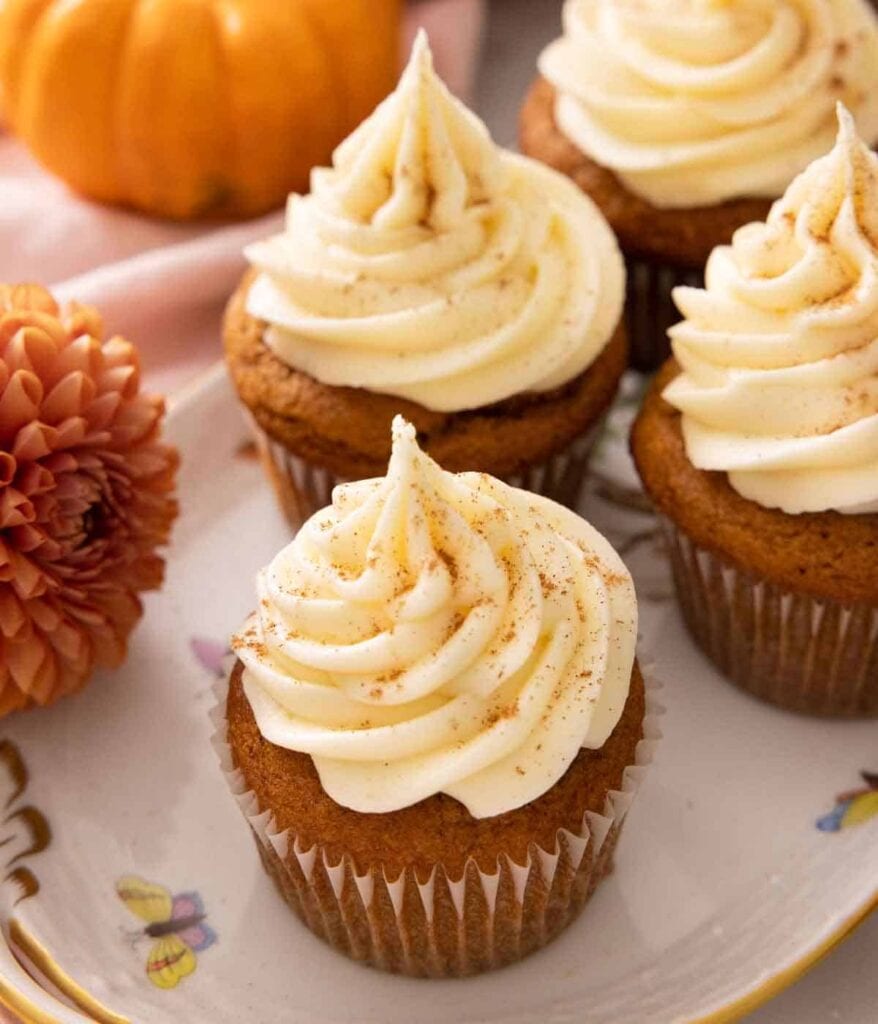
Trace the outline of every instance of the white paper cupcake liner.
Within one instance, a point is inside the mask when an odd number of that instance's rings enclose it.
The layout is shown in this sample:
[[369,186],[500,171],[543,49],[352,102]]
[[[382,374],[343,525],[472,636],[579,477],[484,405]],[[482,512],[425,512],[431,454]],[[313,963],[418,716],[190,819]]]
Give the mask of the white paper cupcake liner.
[[[313,465],[291,452],[261,429],[252,416],[248,418],[262,463],[290,525],[296,530],[313,514],[330,504],[333,487],[347,481],[327,469]],[[590,455],[603,429],[604,418],[573,442],[570,446],[543,463],[536,464],[523,472],[503,477],[506,483],[550,498],[570,508],[576,508],[582,491]]]
[[559,830],[554,849],[546,850],[532,842],[523,865],[501,854],[493,871],[485,872],[470,858],[459,877],[454,877],[438,862],[425,878],[409,867],[393,880],[378,865],[361,874],[348,855],[334,864],[319,843],[306,848],[292,830],[280,831],[234,766],[227,740],[226,706],[228,679],[218,681],[211,718],[215,728],[212,741],[227,783],[251,829],[263,864],[285,899],[312,932],[349,957],[380,969],[417,977],[463,977],[512,963],[550,942],[577,916],[602,877],[612,869],[612,855],[628,810],[650,764],[660,732],[657,719],[662,710],[655,697],[658,684],[647,682],[644,737],[637,746],[634,764],[624,770],[621,790],[609,792],[602,815],[586,811],[580,831]]
[[682,319],[674,303],[672,296],[673,289],[681,285],[704,287],[703,271],[627,256],[626,261],[627,271],[626,324],[630,348],[630,362],[632,367],[643,372],[650,372],[658,368],[672,353],[667,331]]
[[832,600],[821,600],[791,591],[732,566],[696,544],[671,521],[662,516],[661,522],[668,544],[677,595],[686,625],[698,646],[730,680],[757,697],[790,710],[822,716],[878,717],[878,608],[863,604],[847,606]]

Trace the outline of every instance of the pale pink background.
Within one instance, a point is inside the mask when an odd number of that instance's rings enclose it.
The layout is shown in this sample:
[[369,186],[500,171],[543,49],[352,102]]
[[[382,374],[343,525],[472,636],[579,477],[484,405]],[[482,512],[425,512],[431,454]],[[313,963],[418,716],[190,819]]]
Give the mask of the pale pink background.
[[[245,266],[241,253],[244,244],[278,229],[282,219],[280,212],[251,222],[222,226],[190,226],[149,219],[130,212],[102,207],[71,194],[65,186],[42,171],[14,138],[0,136],[0,282],[34,281],[50,286],[59,300],[77,299],[100,307],[108,330],[123,334],[140,347],[148,387],[169,394],[220,358],[220,320],[223,306]],[[410,5],[403,56],[417,26],[427,27],[439,69],[451,87],[462,96],[470,95],[484,12],[484,0],[418,0]],[[0,1010],[0,1024],[15,1024],[15,1020]]]

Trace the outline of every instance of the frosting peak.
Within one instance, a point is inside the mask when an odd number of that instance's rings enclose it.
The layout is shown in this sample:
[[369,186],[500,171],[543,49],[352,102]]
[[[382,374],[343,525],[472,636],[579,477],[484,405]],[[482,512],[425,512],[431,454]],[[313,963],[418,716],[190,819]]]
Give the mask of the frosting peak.
[[736,233],[732,246],[715,249],[707,265],[705,290],[679,288],[673,295],[686,320],[670,331],[682,374],[666,389],[665,398],[683,412],[683,429],[690,460],[701,469],[728,471],[730,484],[746,498],[793,513],[833,510],[851,513],[878,511],[878,158],[860,140],[849,112],[839,105],[837,143],[830,153],[810,166],[773,207],[767,222],[747,225]]
[[332,506],[315,515],[258,578],[259,609],[232,643],[244,666],[244,687],[262,734],[272,743],[312,755],[325,791],[339,804],[361,812],[387,813],[441,792],[457,797],[475,817],[490,817],[535,800],[563,775],[581,747],[601,747],[619,720],[627,697],[636,639],[636,604],[630,576],[607,542],[573,512],[480,474],[446,474],[418,448],[414,428],[397,417],[387,477],[336,488]]
[[[808,208],[806,192],[808,185],[805,175],[793,184],[788,197],[788,204],[802,203],[803,212],[810,212],[813,220],[804,227],[813,238],[825,238],[841,215],[859,227],[869,247],[867,253],[860,253],[861,257],[873,257],[878,249],[878,176],[876,172],[878,161],[875,154],[858,135],[855,122],[849,110],[840,101],[835,108],[839,126],[835,148],[823,164],[819,165],[826,187],[831,189],[835,185],[839,208],[834,211],[831,203],[826,203],[821,220],[821,204]],[[841,210],[847,202],[849,208]]]
[[561,130],[588,156],[617,173],[629,189],[657,207],[681,208],[714,204],[738,197],[777,198],[797,174],[832,145],[835,100],[844,101],[853,111],[862,134],[870,144],[878,141],[878,19],[867,0],[566,0],[563,36],[543,52],[539,69],[558,91],[556,117]]
[[335,171],[318,169],[313,174],[312,192],[327,191],[352,218],[382,228],[428,227],[438,232],[453,229],[470,207],[488,201],[498,186],[501,172],[499,155],[484,125],[452,96],[434,72],[432,55],[424,30],[419,31],[410,61],[395,92],[338,148],[334,158]]
[[260,272],[248,294],[247,311],[267,323],[264,340],[279,359],[327,384],[361,388],[407,398],[435,411],[455,411],[491,405],[518,393],[556,389],[586,370],[611,338],[621,317],[625,272],[614,236],[598,211],[572,182],[541,164],[496,148],[483,124],[454,97],[436,75],[426,38],[422,33],[396,91],[336,150],[331,167],[313,171],[311,194],[289,198],[286,233],[247,248],[247,257]]

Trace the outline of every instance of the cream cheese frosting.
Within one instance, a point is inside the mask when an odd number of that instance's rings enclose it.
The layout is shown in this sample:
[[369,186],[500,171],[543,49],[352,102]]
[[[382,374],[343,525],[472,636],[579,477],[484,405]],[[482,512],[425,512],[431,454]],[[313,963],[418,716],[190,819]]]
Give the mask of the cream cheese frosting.
[[747,499],[790,513],[834,511],[846,513],[878,512],[878,157],[859,139],[850,113],[840,106],[838,139],[833,150],[806,170],[773,207],[767,222],[747,225],[736,233],[732,245],[715,249],[706,266],[706,289],[677,288],[673,296],[686,321],[671,329],[672,345],[683,372],[665,390],[665,399],[680,411],[687,453],[696,468],[727,471],[731,486]]
[[557,89],[556,120],[562,132],[588,157],[614,171],[627,188],[659,209],[707,206],[742,197],[776,199],[795,176],[833,145],[835,103],[842,100],[855,115],[861,135],[871,146],[878,141],[878,18],[867,0],[566,0],[563,35],[540,55],[540,71]]
[[493,404],[518,393],[556,389],[585,371],[612,337],[621,316],[625,272],[614,236],[596,207],[566,178],[539,163],[495,147],[484,125],[449,93],[435,73],[426,36],[421,33],[396,91],[335,151],[332,167],[314,170],[309,196],[290,196],[285,233],[248,247],[245,254],[259,272],[247,298],[248,313],[266,322],[265,341],[279,359],[326,384],[361,388],[410,399],[432,410],[452,412]]
[[311,755],[326,793],[341,805],[363,813],[394,811],[441,792],[456,798],[477,818],[492,817],[537,799],[561,778],[582,747],[600,748],[617,724],[626,702],[633,665],[638,616],[632,580],[616,552],[592,527],[567,509],[482,474],[448,474],[418,449],[414,428],[397,416],[393,426],[393,450],[386,477],[337,487],[330,507],[316,514],[258,578],[259,608],[232,643],[244,666],[243,685],[262,735],[273,744]]

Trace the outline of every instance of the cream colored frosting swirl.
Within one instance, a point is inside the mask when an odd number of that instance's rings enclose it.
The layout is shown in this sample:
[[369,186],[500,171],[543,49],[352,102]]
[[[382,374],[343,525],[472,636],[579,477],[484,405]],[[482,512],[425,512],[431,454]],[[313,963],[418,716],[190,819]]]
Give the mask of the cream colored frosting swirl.
[[312,755],[324,789],[337,803],[360,812],[390,812],[441,792],[458,798],[476,818],[492,817],[535,800],[561,778],[581,747],[600,748],[619,720],[628,695],[636,635],[636,602],[630,575],[607,541],[571,511],[481,474],[446,474],[417,447],[414,428],[398,417],[394,423],[393,450],[387,477],[336,487],[332,506],[316,514],[258,578],[259,609],[233,643],[244,666],[244,686],[262,735],[274,744]]
[[587,369],[612,336],[621,315],[625,272],[614,236],[596,208],[569,180],[539,163],[496,148],[483,124],[450,94],[435,74],[426,38],[422,33],[396,91],[335,151],[332,168],[314,170],[310,195],[290,197],[285,233],[247,248],[247,257],[260,272],[249,293],[247,311],[270,324],[264,340],[281,360],[327,384],[352,386],[411,399],[432,410],[455,411],[487,405],[525,391],[546,391],[562,385]]
[[736,233],[732,246],[715,249],[707,265],[706,290],[678,288],[673,295],[686,320],[670,331],[682,374],[665,390],[665,398],[681,411],[687,453],[697,468],[728,471],[730,484],[747,499],[791,513],[833,510],[850,513],[878,511],[878,158],[858,139],[852,117],[839,107],[840,132],[834,149],[804,172],[774,206],[767,222],[747,225]]
[[867,0],[567,0],[564,16],[565,33],[540,56],[540,71],[557,89],[556,117],[560,128],[588,157],[613,170],[630,190],[660,208],[682,208],[719,203],[737,197],[777,198],[800,171],[832,146],[835,101],[842,100],[854,112],[861,134],[871,145],[878,141],[878,20]]

